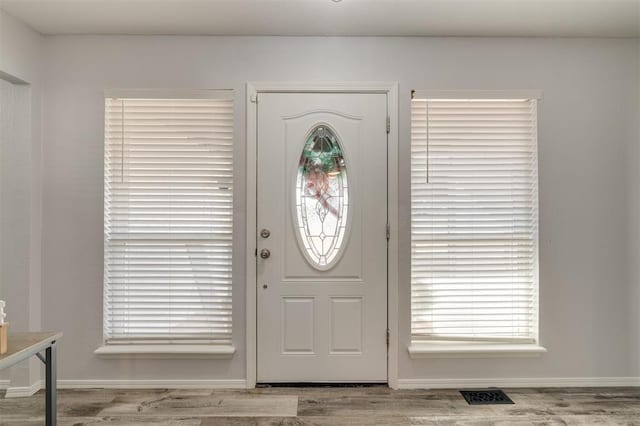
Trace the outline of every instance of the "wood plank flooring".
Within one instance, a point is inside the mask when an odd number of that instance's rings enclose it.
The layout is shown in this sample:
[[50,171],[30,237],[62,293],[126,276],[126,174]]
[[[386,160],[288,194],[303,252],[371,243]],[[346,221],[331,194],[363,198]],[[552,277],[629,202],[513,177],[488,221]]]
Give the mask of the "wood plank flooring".
[[[469,406],[457,390],[391,390],[385,386],[359,387],[263,388],[247,390],[59,390],[58,411],[59,425],[150,425],[169,426],[248,425],[263,426],[388,425],[392,426],[427,425],[640,425],[640,388],[560,388],[538,389],[504,389],[516,404],[507,405]],[[44,394],[40,392],[32,397],[26,398],[0,399],[0,425],[44,425]]]

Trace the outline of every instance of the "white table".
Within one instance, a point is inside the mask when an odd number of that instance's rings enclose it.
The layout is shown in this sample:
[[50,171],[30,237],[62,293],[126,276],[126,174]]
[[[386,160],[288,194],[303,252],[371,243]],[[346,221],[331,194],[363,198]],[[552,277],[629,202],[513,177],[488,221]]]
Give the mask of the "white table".
[[[24,332],[22,333],[10,333],[8,336],[8,351],[4,355],[0,355],[0,370],[7,368],[34,355],[38,357],[46,366],[46,393],[45,398],[46,406],[45,410],[46,426],[54,426],[57,424],[56,397],[56,346],[57,342],[62,336],[62,332]],[[39,352],[46,351],[44,356]]]

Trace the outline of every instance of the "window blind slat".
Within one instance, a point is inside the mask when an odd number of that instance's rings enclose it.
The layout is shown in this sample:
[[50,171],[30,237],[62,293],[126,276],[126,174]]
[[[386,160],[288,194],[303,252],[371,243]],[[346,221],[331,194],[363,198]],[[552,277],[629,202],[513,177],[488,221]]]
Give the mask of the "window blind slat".
[[538,220],[536,100],[484,99],[473,100],[459,99],[413,99],[411,107],[411,215],[412,254],[411,258],[412,286],[412,336],[413,340],[532,342],[537,339],[537,232]]
[[108,97],[105,101],[105,307],[104,335],[107,343],[208,344],[231,344],[232,203],[233,197],[233,101],[228,95],[202,99],[122,98]]

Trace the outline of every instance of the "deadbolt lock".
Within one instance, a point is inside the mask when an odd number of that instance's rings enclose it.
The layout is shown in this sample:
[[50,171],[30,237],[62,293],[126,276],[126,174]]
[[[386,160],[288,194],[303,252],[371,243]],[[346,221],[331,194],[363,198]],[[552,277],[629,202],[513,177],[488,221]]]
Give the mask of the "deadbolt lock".
[[262,229],[260,233],[260,235],[261,237],[266,239],[267,238],[270,236],[270,231],[267,229]]
[[262,249],[260,252],[260,257],[263,259],[268,259],[270,256],[270,251],[267,249]]

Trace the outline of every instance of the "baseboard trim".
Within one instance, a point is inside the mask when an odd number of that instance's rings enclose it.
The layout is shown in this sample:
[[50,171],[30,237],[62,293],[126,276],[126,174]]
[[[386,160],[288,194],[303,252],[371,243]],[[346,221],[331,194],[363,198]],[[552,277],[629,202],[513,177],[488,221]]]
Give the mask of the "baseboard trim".
[[538,388],[543,387],[636,387],[640,386],[640,377],[580,377],[558,378],[484,378],[462,379],[398,379],[398,389],[429,389],[474,388],[498,387],[513,388],[534,387]]
[[5,398],[11,398],[28,397],[33,395],[43,388],[44,384],[43,380],[38,380],[32,384],[28,386],[18,386],[12,387],[7,385],[6,389]]
[[[572,377],[570,378],[510,378],[436,379],[398,379],[397,389],[444,389],[502,387],[506,388],[541,387],[640,387],[640,377]],[[93,388],[118,389],[245,389],[247,385],[246,380],[242,379],[235,380],[58,380],[58,389],[86,389]],[[6,390],[5,398],[27,397],[32,395],[44,388],[44,382],[40,380],[29,386],[19,387],[10,387],[10,380],[0,380],[0,390]]]
[[92,388],[115,389],[207,389],[211,388],[218,389],[246,389],[246,380],[242,379],[235,380],[230,380],[58,380],[58,389],[85,389]]

